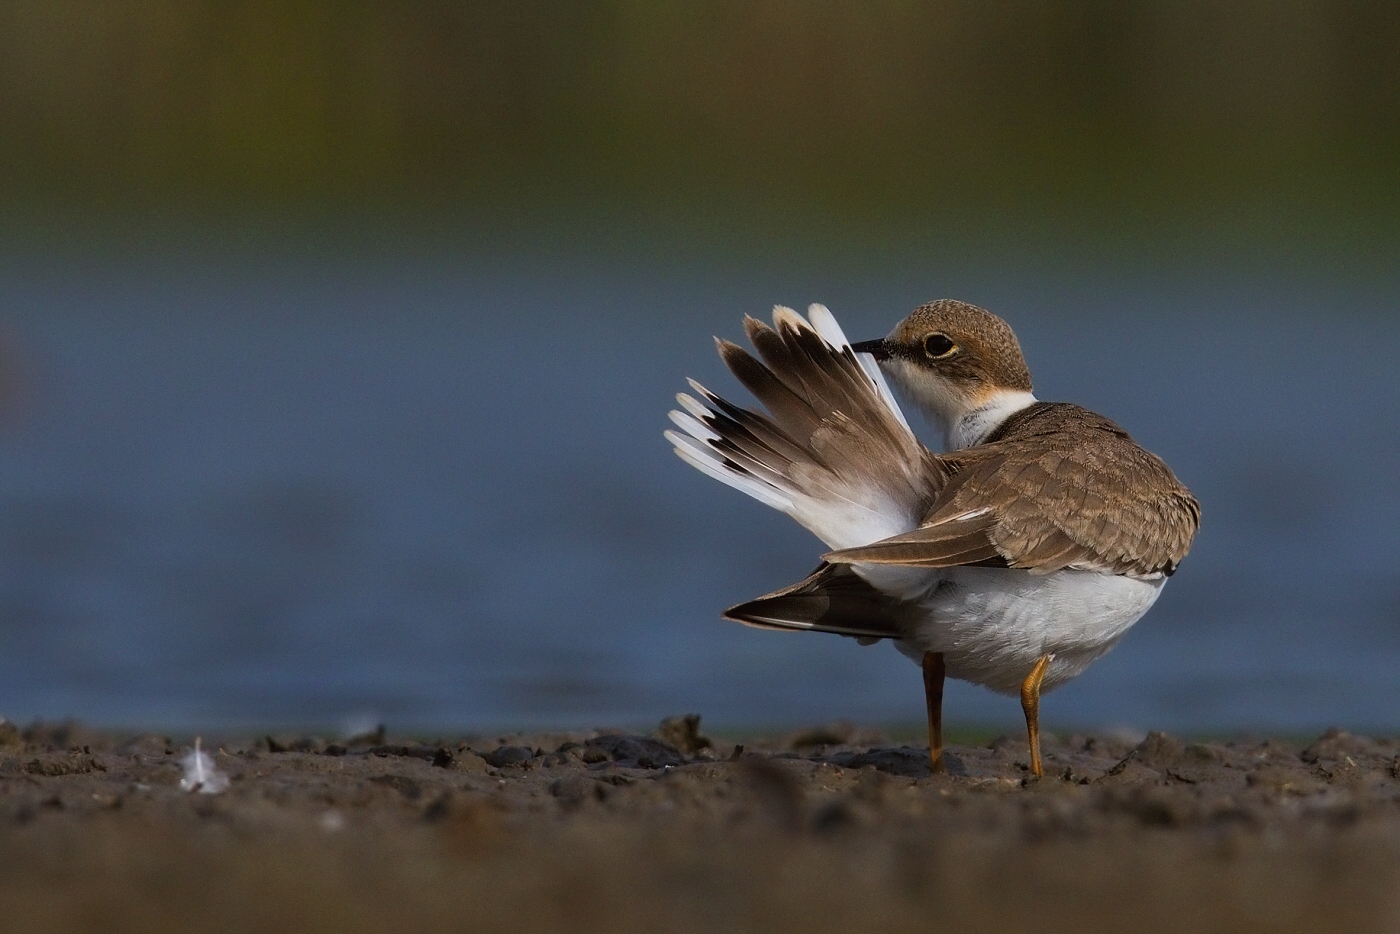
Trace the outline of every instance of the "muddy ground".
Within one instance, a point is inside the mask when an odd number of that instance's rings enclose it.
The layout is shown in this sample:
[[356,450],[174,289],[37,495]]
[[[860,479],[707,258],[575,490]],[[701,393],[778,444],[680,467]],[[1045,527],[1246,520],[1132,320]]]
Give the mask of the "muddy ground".
[[681,931],[1277,931],[1398,931],[1400,923],[1400,741],[1330,732],[1307,744],[1264,739],[1193,743],[1154,733],[1139,743],[1094,736],[1049,738],[1044,780],[1029,780],[1022,737],[950,748],[948,774],[931,775],[925,750],[840,724],[741,745],[703,739],[691,721],[676,719],[651,735],[594,732],[419,742],[377,734],[334,743],[313,737],[205,738],[230,787],[219,795],[181,790],[183,744],[159,736],[117,737],[70,725],[0,728],[0,930],[96,932]]

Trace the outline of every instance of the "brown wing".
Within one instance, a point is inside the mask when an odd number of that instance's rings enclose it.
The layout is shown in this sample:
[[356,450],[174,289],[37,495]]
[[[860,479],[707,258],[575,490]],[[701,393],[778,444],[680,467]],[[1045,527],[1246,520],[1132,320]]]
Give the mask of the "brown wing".
[[1199,504],[1160,459],[1139,447],[1111,421],[1073,405],[1043,405],[995,441],[943,458],[955,474],[940,492],[919,529],[865,546],[830,553],[825,560],[843,563],[884,563],[928,567],[989,564],[1047,573],[1070,567],[1144,577],[1172,573],[1189,549],[1199,525]]

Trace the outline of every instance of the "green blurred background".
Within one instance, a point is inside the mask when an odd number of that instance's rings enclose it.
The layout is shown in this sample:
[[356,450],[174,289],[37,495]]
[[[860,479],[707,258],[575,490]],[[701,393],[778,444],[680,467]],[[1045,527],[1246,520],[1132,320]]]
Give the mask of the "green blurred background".
[[78,238],[132,244],[134,235],[296,230],[315,239],[481,237],[531,246],[583,236],[593,247],[850,252],[1083,248],[1216,262],[1223,253],[1386,268],[1400,231],[1400,5],[1362,2],[837,2],[614,0],[602,2],[202,2],[198,0],[52,0],[0,8],[0,162],[5,230],[18,243]]

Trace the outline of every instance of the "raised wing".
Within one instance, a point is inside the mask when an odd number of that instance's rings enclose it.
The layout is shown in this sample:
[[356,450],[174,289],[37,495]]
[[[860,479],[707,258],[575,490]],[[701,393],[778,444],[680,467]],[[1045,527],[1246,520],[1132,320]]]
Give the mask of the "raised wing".
[[679,456],[703,472],[791,516],[835,549],[862,545],[913,529],[919,524],[949,471],[915,438],[874,362],[854,353],[836,321],[822,305],[812,305],[807,320],[788,308],[776,307],[772,328],[750,317],[744,327],[760,358],[727,341],[717,341],[722,360],[767,410],[767,414],[737,407],[692,381],[699,399],[683,393],[677,397],[682,409],[670,414],[678,430],[665,432]]

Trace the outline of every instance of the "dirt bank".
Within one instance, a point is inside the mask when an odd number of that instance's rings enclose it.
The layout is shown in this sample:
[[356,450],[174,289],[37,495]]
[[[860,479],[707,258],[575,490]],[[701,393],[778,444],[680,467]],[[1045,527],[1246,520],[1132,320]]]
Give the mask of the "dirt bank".
[[285,737],[205,742],[230,785],[219,795],[181,790],[183,746],[158,736],[115,737],[72,726],[0,729],[0,898],[6,930],[25,931],[583,931],[989,931],[1082,929],[1104,931],[1400,931],[1400,742],[1332,732],[1307,745],[1271,740],[1189,743],[1155,733],[1136,746],[1098,736],[1049,739],[1046,779],[1028,781],[1021,737],[950,749],[950,774],[931,776],[924,748],[887,744],[871,732],[831,726],[768,742],[709,743],[678,720],[651,737],[595,732],[418,742],[377,735],[340,743]]

